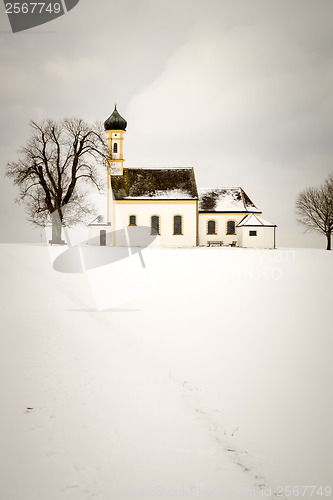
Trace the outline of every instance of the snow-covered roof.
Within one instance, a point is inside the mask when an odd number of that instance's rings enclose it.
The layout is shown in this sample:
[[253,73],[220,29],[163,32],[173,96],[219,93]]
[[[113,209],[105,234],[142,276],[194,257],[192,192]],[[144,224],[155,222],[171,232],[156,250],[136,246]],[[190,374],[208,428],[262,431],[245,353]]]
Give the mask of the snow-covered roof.
[[111,176],[111,182],[113,194],[115,200],[167,199],[172,200],[183,200],[185,199],[196,200],[198,196],[194,172],[192,167],[141,168],[124,168],[123,175]]
[[252,212],[261,213],[241,187],[224,187],[222,188],[209,188],[199,189],[199,212]]
[[237,227],[245,227],[243,226],[250,227],[258,227],[262,226],[269,227],[276,227],[276,225],[269,222],[265,220],[261,217],[257,215],[253,214],[249,214],[240,221],[237,225]]
[[98,225],[108,225],[109,223],[107,221],[106,217],[103,215],[98,215],[95,219],[88,224],[89,226]]

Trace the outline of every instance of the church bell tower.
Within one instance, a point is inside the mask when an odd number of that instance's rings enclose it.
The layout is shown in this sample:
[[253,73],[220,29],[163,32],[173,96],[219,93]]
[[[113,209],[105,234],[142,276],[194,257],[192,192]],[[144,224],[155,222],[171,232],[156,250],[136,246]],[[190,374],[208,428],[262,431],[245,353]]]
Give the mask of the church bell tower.
[[104,127],[108,137],[108,146],[107,169],[107,223],[110,224],[110,206],[112,203],[112,190],[110,190],[110,177],[114,176],[123,175],[123,164],[124,160],[123,155],[123,136],[127,126],[127,121],[117,112],[117,105],[115,104],[114,110],[110,117],[104,122]]
[[110,117],[104,122],[104,127],[106,132],[108,136],[108,168],[110,175],[123,175],[123,164],[124,160],[123,155],[123,135],[126,130],[127,124],[126,120],[118,113],[116,103],[114,110]]

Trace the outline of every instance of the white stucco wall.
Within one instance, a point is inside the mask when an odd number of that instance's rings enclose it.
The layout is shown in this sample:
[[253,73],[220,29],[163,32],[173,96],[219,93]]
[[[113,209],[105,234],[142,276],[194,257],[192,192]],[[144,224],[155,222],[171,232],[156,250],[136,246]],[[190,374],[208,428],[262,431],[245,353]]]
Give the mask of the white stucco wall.
[[[170,201],[162,200],[153,202],[144,200],[130,202],[126,201],[118,201],[114,203],[113,208],[114,211],[113,216],[115,231],[115,246],[145,246],[188,247],[196,246],[197,206],[197,201]],[[160,236],[150,235],[151,218],[152,215],[160,215]],[[173,215],[182,215],[182,223],[183,235],[173,235]],[[129,226],[129,215],[136,215],[137,221],[137,226]]]
[[[253,227],[246,226],[237,228],[236,229],[238,236],[238,245],[247,248],[274,248],[274,227]],[[257,236],[250,236],[250,231],[257,231]]]
[[[266,227],[268,228],[264,228],[263,234],[263,238],[264,248],[272,248],[276,247],[276,227]],[[275,237],[274,234],[274,230],[275,232]],[[275,242],[275,246],[274,244]]]
[[[236,225],[244,218],[247,213],[243,213],[239,214],[235,213],[230,214],[212,213],[199,213],[199,246],[207,246],[207,241],[223,241],[223,244],[229,245],[234,241],[238,241],[237,233],[233,235],[227,235],[227,221],[231,220],[235,221]],[[213,220],[217,221],[217,234],[213,235],[211,234],[207,235],[207,224],[209,220]]]
[[112,229],[111,225],[106,225],[101,224],[97,225],[92,225],[88,226],[88,243],[89,245],[100,246],[100,231],[102,230],[106,230],[106,246],[112,246],[113,237],[112,236]]

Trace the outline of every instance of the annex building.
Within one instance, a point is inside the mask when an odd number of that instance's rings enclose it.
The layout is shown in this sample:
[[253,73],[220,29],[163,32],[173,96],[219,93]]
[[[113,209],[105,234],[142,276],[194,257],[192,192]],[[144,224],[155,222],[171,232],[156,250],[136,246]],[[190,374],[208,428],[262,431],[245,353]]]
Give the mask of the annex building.
[[119,113],[116,107],[104,124],[108,140],[107,185],[107,206],[106,213],[97,217],[89,226],[89,243],[95,245],[139,247],[153,246],[170,247],[219,246],[234,246],[258,248],[276,248],[276,225],[268,222],[261,217],[261,212],[241,187],[197,188],[193,167],[133,168],[124,168],[123,145],[127,122]]

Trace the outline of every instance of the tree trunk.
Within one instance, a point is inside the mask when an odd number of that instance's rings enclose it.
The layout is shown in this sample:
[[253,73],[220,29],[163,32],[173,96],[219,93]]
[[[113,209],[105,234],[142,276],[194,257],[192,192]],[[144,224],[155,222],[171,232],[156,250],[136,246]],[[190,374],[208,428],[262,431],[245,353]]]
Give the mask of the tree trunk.
[[327,250],[331,250],[331,233],[327,233],[329,234],[326,234],[327,238]]
[[62,228],[62,224],[58,211],[54,211],[51,216],[52,216],[52,238],[49,243],[53,245],[54,244],[65,244],[65,241],[61,239]]

